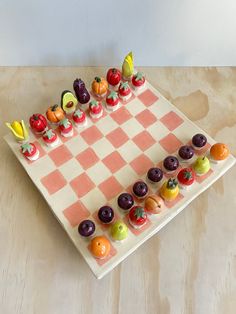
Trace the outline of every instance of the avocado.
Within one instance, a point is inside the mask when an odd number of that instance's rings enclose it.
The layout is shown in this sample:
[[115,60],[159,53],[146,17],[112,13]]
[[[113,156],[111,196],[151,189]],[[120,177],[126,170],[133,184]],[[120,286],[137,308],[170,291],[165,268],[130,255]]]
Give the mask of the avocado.
[[76,98],[71,91],[67,90],[66,90],[62,92],[61,97],[61,106],[63,110],[64,110],[66,114],[74,112],[78,103],[77,99]]

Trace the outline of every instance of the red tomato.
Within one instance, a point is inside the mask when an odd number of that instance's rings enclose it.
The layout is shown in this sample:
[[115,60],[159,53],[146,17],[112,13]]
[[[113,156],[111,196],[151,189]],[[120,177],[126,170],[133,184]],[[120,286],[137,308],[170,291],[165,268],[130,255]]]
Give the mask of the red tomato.
[[121,84],[120,82],[119,89],[119,94],[122,96],[126,96],[130,94],[131,92],[130,86],[129,86],[128,82],[122,82]]
[[77,123],[81,123],[85,121],[86,117],[85,113],[81,110],[79,109],[74,112],[72,117],[75,122]]
[[137,72],[132,78],[132,83],[135,87],[139,87],[143,85],[145,83],[145,79],[144,75],[140,72]]
[[120,83],[121,77],[121,73],[118,69],[114,68],[112,68],[108,70],[107,75],[107,80],[110,85],[115,86]]
[[47,121],[45,117],[41,114],[38,113],[34,114],[30,117],[29,122],[32,129],[36,132],[42,132],[46,129],[47,125]]
[[106,103],[110,106],[115,106],[117,105],[119,101],[118,94],[116,92],[112,91],[106,98]]
[[89,107],[90,111],[94,114],[99,114],[102,110],[102,106],[100,102],[94,100],[90,102]]
[[130,211],[129,214],[129,219],[133,225],[141,226],[146,222],[147,218],[147,214],[145,212],[144,208],[140,206],[133,206]]
[[72,124],[68,119],[64,119],[60,121],[59,128],[61,132],[65,133],[69,133],[72,130],[73,126],[72,128]]
[[195,178],[195,171],[194,173],[193,169],[189,168],[184,168],[180,170],[178,174],[177,178],[180,184],[185,185],[190,185],[194,182]]
[[57,135],[56,132],[51,129],[49,129],[49,130],[45,132],[43,136],[43,140],[47,143],[52,143],[57,139]]
[[22,153],[25,155],[23,156],[29,157],[33,156],[36,152],[37,150],[36,146],[32,143],[25,143],[27,144],[23,144],[21,147]]

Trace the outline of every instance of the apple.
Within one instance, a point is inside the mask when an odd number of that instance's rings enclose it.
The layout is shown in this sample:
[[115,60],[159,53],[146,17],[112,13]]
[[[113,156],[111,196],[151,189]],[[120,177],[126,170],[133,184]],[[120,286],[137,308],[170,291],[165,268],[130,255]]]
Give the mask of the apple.
[[205,156],[201,156],[197,158],[193,166],[193,168],[197,174],[198,175],[202,175],[208,172],[210,168],[210,164],[209,159]]
[[111,230],[111,237],[116,241],[121,241],[127,238],[128,234],[128,228],[126,224],[120,220],[118,220],[112,225]]

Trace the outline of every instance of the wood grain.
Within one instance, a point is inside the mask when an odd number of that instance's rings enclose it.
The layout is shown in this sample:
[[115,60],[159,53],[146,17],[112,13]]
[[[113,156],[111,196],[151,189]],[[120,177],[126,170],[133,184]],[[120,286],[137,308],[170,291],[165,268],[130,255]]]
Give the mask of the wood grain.
[[[236,314],[236,199],[235,188],[236,166],[191,204],[159,233],[142,246],[112,272],[100,281],[96,280],[50,211],[45,202],[1,138],[0,143],[1,158],[0,241],[0,312],[6,314],[76,313],[85,314],[123,314],[129,313],[190,314],[221,313]],[[191,119],[217,140],[229,143],[234,156],[236,152],[236,68],[140,68],[147,76],[150,82]],[[27,119],[30,114],[36,112],[44,112],[47,106],[60,101],[60,94],[63,89],[71,89],[72,82],[77,77],[82,77],[88,84],[95,74],[104,74],[105,68],[57,68],[28,67],[24,68],[0,68],[0,133],[1,137],[8,132],[3,122],[21,118]]]

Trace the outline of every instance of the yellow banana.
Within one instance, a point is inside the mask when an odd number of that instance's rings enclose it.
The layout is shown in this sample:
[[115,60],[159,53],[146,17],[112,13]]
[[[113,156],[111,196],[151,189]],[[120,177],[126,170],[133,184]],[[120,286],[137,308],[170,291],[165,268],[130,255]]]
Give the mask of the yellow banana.
[[19,121],[21,122],[15,120],[10,124],[11,123],[6,123],[6,125],[11,131],[15,137],[17,141],[26,141],[29,137],[28,131],[23,120]]
[[133,73],[134,69],[133,60],[133,55],[131,51],[125,58],[122,66],[122,73],[123,77],[129,78]]

